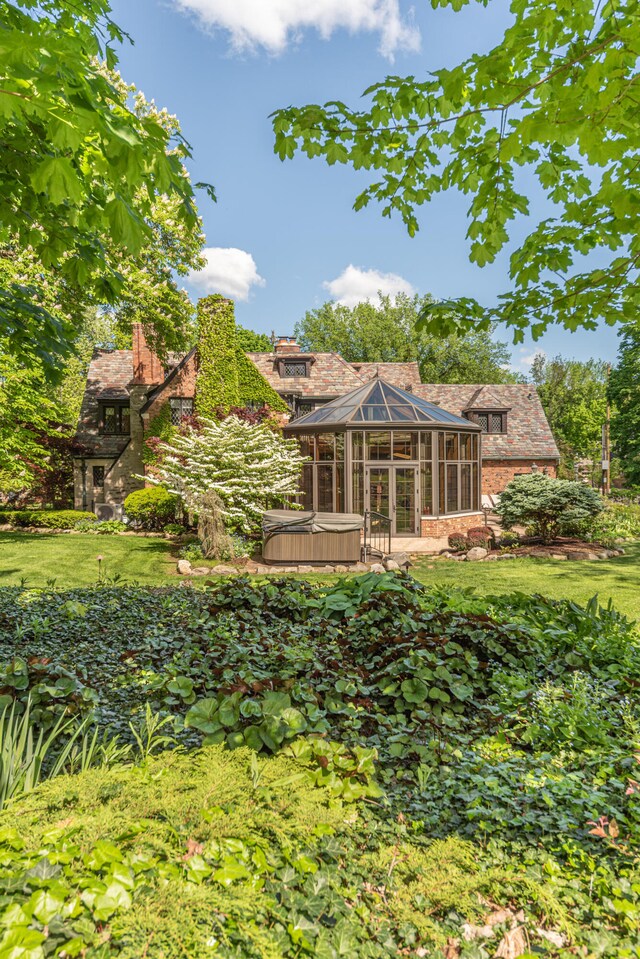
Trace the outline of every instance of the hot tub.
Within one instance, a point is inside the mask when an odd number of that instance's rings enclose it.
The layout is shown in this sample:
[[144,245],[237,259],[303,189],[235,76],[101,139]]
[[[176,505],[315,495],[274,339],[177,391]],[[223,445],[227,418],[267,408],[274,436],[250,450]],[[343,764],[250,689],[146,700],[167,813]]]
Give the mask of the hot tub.
[[349,564],[358,562],[361,557],[361,535],[364,523],[363,517],[357,514],[315,512],[287,510],[274,510],[263,514],[263,558],[266,563],[287,565],[300,564]]

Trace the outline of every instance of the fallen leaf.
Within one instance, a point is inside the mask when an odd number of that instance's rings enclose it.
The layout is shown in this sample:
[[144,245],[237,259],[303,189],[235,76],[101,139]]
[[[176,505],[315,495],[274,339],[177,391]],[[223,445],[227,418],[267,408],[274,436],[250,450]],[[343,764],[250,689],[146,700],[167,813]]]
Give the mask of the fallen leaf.
[[495,954],[495,959],[516,959],[528,951],[528,940],[524,927],[518,926],[505,934],[498,947]]

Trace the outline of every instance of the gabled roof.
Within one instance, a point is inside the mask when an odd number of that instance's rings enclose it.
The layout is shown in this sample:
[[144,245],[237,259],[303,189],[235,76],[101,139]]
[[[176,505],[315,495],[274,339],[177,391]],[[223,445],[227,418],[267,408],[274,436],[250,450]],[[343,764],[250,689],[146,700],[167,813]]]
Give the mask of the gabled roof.
[[303,432],[320,428],[327,429],[350,427],[357,428],[376,426],[397,426],[406,428],[423,425],[438,425],[451,428],[462,427],[468,430],[479,430],[478,426],[459,416],[454,415],[379,377],[375,379],[295,420],[286,427],[287,431]]
[[559,452],[535,387],[527,384],[466,385],[454,384],[424,384],[415,388],[415,392],[427,401],[437,404],[452,413],[459,415],[472,409],[495,409],[508,411],[507,434],[482,434],[482,459],[559,459]]
[[[362,380],[351,365],[336,353],[290,354],[283,354],[248,352],[248,356],[273,389],[282,394],[290,393],[306,397],[337,397],[362,385]],[[309,363],[309,376],[299,377],[281,377],[279,371],[279,360],[296,360],[300,356],[308,356],[314,360]]]
[[417,361],[408,362],[386,362],[376,363],[362,362],[350,364],[359,376],[364,380],[368,380],[378,375],[390,383],[408,390],[421,383],[420,371]]
[[86,449],[86,455],[115,458],[121,454],[129,441],[130,437],[99,433],[99,403],[109,399],[127,400],[133,376],[133,354],[131,350],[115,350],[113,351],[95,351],[91,360],[75,439]]

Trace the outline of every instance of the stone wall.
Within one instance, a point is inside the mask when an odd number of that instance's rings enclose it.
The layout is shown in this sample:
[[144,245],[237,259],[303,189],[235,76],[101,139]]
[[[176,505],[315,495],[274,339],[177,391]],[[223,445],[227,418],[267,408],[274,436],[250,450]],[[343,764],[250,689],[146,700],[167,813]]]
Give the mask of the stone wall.
[[531,473],[534,462],[539,468],[540,472],[546,468],[548,475],[555,478],[557,474],[557,465],[556,461],[537,459],[515,460],[505,459],[483,460],[482,467],[482,493],[486,495],[501,493],[512,479],[517,475]]
[[435,538],[447,536],[453,533],[466,533],[470,528],[484,525],[484,515],[481,511],[476,513],[467,513],[460,515],[441,518],[431,517],[422,517],[421,522],[421,536],[426,537]]

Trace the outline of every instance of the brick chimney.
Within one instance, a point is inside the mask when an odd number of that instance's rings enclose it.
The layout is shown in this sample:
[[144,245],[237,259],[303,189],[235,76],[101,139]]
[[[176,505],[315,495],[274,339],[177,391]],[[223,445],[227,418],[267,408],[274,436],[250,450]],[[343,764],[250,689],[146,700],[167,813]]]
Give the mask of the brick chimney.
[[136,322],[133,326],[133,382],[137,384],[152,385],[160,383],[164,380],[165,374],[163,366],[156,354],[152,351],[147,343],[142,324]]
[[301,353],[300,348],[295,337],[291,336],[279,336],[276,341],[275,346],[275,352],[279,355],[288,355]]

